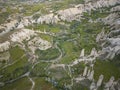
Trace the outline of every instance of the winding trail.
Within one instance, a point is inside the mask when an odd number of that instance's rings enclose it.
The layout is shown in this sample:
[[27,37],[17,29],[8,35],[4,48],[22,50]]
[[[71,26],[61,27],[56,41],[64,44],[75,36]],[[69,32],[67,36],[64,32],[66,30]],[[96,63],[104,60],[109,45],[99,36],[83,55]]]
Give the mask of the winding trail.
[[21,58],[17,60],[12,63],[8,64],[1,68],[2,69],[6,68],[16,63],[22,58],[26,55],[24,54]]
[[35,83],[32,78],[31,79],[29,75],[28,78],[31,82],[32,84],[32,85],[30,90],[34,90]]

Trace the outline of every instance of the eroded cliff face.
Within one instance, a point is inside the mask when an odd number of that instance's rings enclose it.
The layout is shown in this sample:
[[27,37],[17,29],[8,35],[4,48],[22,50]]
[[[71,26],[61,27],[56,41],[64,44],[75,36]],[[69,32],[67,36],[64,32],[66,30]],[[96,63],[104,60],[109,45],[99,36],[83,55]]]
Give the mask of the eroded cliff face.
[[110,28],[111,29],[107,32],[104,31],[104,30],[99,34],[98,35],[96,39],[97,42],[101,43],[102,50],[101,57],[105,58],[104,59],[108,58],[106,59],[110,59],[112,60],[115,56],[119,56],[120,54],[120,15],[118,7],[120,8],[120,6],[115,6],[117,7],[112,8],[110,12],[114,12],[110,14],[107,16],[108,17],[102,19],[102,22],[104,22],[104,24],[109,26]]

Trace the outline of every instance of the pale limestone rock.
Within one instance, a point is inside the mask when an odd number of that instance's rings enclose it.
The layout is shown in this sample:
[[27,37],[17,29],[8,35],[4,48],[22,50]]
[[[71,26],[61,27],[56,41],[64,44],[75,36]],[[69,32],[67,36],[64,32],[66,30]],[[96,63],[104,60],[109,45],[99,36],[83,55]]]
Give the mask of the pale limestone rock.
[[8,9],[4,8],[0,11],[2,12],[6,12],[7,10]]
[[46,50],[52,47],[52,44],[49,42],[40,38],[41,37],[35,37],[35,38],[28,42],[28,46],[34,54],[35,52],[35,50],[38,49],[42,50]]
[[93,81],[90,86],[90,90],[95,90],[96,89],[96,85],[94,81]]
[[93,80],[94,73],[93,69],[88,77],[89,80]]
[[84,78],[87,74],[87,71],[88,67],[85,67],[83,74]]
[[113,84],[110,88],[110,90],[116,90]]
[[19,31],[14,33],[11,35],[10,36],[12,42],[22,42],[24,40],[29,40],[31,36],[35,36],[36,35],[34,31],[27,29],[23,29]]
[[0,61],[4,61],[2,60],[8,61],[10,57],[10,53],[8,51],[6,52],[0,53]]
[[30,21],[33,20],[29,17],[26,17],[22,19],[21,20],[18,25],[17,28],[18,29],[25,28],[23,27],[28,26],[32,24],[34,22]]
[[29,18],[25,18],[21,21],[25,27],[26,26],[27,26],[31,24],[31,22]]
[[[107,52],[108,53],[107,55],[106,58],[113,59],[115,57],[116,54],[119,54],[119,52],[118,51],[120,50],[120,46],[116,46],[112,48],[110,46],[109,48],[108,47],[106,49],[103,49],[103,52]],[[108,50],[106,51],[106,49]],[[107,49],[108,48],[108,49]]]
[[102,75],[100,75],[98,80],[97,83],[97,88],[101,86],[104,76]]
[[84,55],[85,49],[82,49],[80,56],[80,57],[84,57]]
[[117,45],[119,45],[120,47],[120,38],[109,38],[107,39],[111,44],[112,46]]
[[8,50],[10,46],[10,42],[6,41],[4,43],[0,43],[0,52],[2,52]]
[[24,26],[22,22],[21,21],[17,27],[17,29],[21,29],[25,27]]
[[100,42],[98,41],[104,40],[105,32],[103,29],[102,32],[98,34],[96,38],[96,42]]
[[1,26],[0,25],[0,29],[3,29],[4,27],[4,31],[0,33],[0,35],[2,35],[14,29],[15,28],[16,28],[17,23],[18,25],[18,21],[17,20],[13,20],[8,23],[4,24]]
[[114,13],[110,14],[106,17],[101,20],[106,24],[108,24],[112,26],[112,25],[115,21],[118,17],[119,19],[119,14],[117,13]]
[[106,82],[105,89],[109,89],[112,85],[115,79],[113,76],[112,76],[108,82],[107,83]]
[[59,19],[58,16],[53,14],[52,12],[51,14],[47,14],[49,15],[42,16],[38,18],[37,23],[43,24],[44,23],[48,24],[53,23],[51,24],[56,23],[60,20]]
[[120,6],[115,6],[117,7],[113,7],[110,11],[112,12],[116,11],[120,11]]
[[120,34],[120,30],[119,29],[117,30],[112,31],[107,35],[110,37],[115,37],[119,35]]
[[89,68],[87,75],[87,77],[89,77],[91,72],[90,73],[90,69]]
[[61,20],[66,21],[70,21],[74,20],[74,18],[77,14],[81,14],[82,12],[83,11],[77,8],[68,8],[70,9],[61,10],[57,12],[58,15]]
[[98,55],[97,51],[94,47],[91,51],[90,55],[88,56],[92,56],[96,57],[98,56]]

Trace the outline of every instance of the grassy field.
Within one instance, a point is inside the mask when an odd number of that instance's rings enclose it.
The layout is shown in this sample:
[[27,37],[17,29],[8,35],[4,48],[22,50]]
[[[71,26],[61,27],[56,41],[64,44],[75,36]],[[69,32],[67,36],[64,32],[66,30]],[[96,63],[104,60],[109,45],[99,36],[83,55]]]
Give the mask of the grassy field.
[[18,61],[12,65],[9,66],[5,68],[0,70],[0,74],[4,76],[1,78],[0,77],[0,81],[1,81],[5,82],[16,78],[20,76],[21,74],[22,76],[25,72],[29,71],[27,70],[31,68],[27,67],[29,66],[28,62],[27,57],[24,56],[23,58],[19,59],[19,61]]
[[44,78],[40,77],[35,77],[34,80],[36,84],[35,85],[34,90],[59,90],[57,89],[50,83],[44,80],[46,79],[43,77]]
[[27,77],[23,77],[25,78],[22,78],[10,84],[8,84],[5,86],[0,88],[0,90],[22,90],[20,89],[25,90],[30,90],[32,84]]
[[44,39],[42,40],[47,40],[47,41],[52,43],[53,37],[49,35],[45,34],[39,34],[40,38]]
[[78,46],[77,48],[76,44],[75,46],[73,42],[69,42],[65,41],[67,42],[62,42],[60,45],[63,50],[64,50],[64,54],[61,60],[60,59],[60,63],[68,64],[75,60],[75,59],[79,57],[80,51]]
[[26,27],[26,28],[35,30],[39,30],[43,32],[46,31],[47,32],[51,32],[56,34],[61,32],[59,31],[61,31],[66,27],[64,25],[58,24],[34,24],[32,25]]
[[23,50],[18,46],[14,46],[16,47],[12,47],[9,51],[11,56],[10,59],[15,61],[16,60],[20,59],[25,53],[24,50]]
[[55,58],[59,57],[60,53],[58,49],[54,48],[51,48],[44,51],[42,50],[37,50],[36,53],[38,54],[39,58],[39,60],[48,60],[57,59]]
[[53,68],[50,68],[49,70],[50,74],[48,75],[51,79],[51,81],[56,87],[57,88],[59,89],[57,90],[61,89],[64,90],[65,89],[64,85],[67,84],[65,85],[71,84],[71,79],[68,73],[68,69],[66,67],[65,69],[62,67],[57,67]]
[[120,69],[118,65],[117,67],[114,63],[114,62],[109,61],[105,61],[97,60],[94,67],[95,75],[94,73],[95,80],[98,80],[99,77],[102,73],[104,76],[104,81],[106,82],[112,77],[110,76],[114,76],[116,80],[119,78],[120,78]]
[[37,12],[40,12],[40,15],[43,15],[48,13],[47,6],[45,3],[37,3],[35,4],[31,4],[27,5],[29,4],[24,4],[23,7],[24,7],[23,12],[22,12],[24,16],[28,16],[32,15]]
[[94,49],[94,47],[98,49],[100,48],[97,46],[96,39],[97,34],[100,33],[103,28],[104,24],[103,26],[103,23],[97,22],[99,23],[91,23],[87,21],[89,20],[85,19],[80,22],[76,21],[74,21],[72,22],[70,27],[72,35],[73,34],[78,34],[79,32],[80,36],[77,40],[79,46],[80,44],[80,48],[84,48],[86,52],[84,53],[89,54],[93,47]]
[[49,65],[49,63],[41,62],[40,62],[35,66],[34,70],[33,68],[30,74],[31,76],[36,77],[34,76],[41,77],[46,77],[47,76],[46,72],[47,74],[46,69]]
[[62,10],[60,9],[65,9],[69,8],[73,5],[77,4],[84,3],[84,0],[66,0],[62,1],[59,1],[52,4],[51,5],[50,7],[55,11]]
[[8,18],[9,14],[8,12],[4,12],[0,14],[0,24],[3,24],[6,20]]
[[71,67],[72,75],[73,77],[77,77],[79,75],[83,73],[85,66],[86,66],[84,62],[81,62]]

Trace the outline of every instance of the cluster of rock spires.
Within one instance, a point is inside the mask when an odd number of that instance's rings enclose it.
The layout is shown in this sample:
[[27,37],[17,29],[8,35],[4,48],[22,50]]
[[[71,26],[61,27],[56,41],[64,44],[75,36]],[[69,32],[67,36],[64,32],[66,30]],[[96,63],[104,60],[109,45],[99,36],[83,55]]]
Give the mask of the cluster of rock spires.
[[[65,67],[71,68],[73,66],[81,62],[84,62],[87,64],[87,63],[91,63],[90,66],[85,66],[83,73],[81,73],[78,77],[74,77],[73,80],[74,81],[77,83],[81,83],[85,81],[83,80],[88,80],[90,81],[90,85],[86,86],[90,89],[88,90],[99,90],[99,89],[101,86],[102,85],[103,85],[103,89],[100,90],[118,90],[119,90],[120,86],[119,88],[119,80],[115,80],[114,76],[110,76],[112,77],[108,80],[110,81],[104,82],[104,75],[101,74],[96,82],[94,78],[94,73],[95,73],[93,68],[94,66],[95,61],[97,56],[98,55],[96,50],[95,49],[94,47],[91,51],[91,54],[87,56],[87,54],[86,56],[84,52],[85,50],[86,49],[82,49],[81,52],[80,57],[78,58],[84,58],[83,61],[82,60],[78,61],[80,59],[76,60],[72,63],[67,65],[63,64],[59,64],[51,65],[50,68],[59,68],[57,67],[65,69]],[[69,85],[65,87],[70,87]],[[70,72],[71,74],[71,70],[69,70]],[[92,62],[91,60],[92,57]]]
[[[87,63],[91,62],[91,64],[89,68],[87,65],[84,69],[83,74],[82,74],[78,77],[73,79],[77,82],[84,82],[85,78],[86,79],[91,81],[91,83],[89,87],[90,90],[98,90],[99,86],[100,88],[103,83],[104,83],[104,88],[103,86],[104,89],[102,90],[119,90],[120,86],[119,85],[119,80],[116,81],[114,77],[115,76],[111,76],[111,77],[108,82],[105,83],[103,80],[104,80],[104,75],[101,74],[98,79],[98,81],[95,81],[94,76],[94,69],[93,69],[95,61],[94,61],[98,55],[96,50],[94,49],[96,48],[93,48],[90,55],[86,56],[85,57],[84,50],[84,49],[81,51],[80,58],[83,58],[84,56],[84,61]],[[77,64],[78,63],[83,61],[81,61],[75,60],[77,61],[73,62],[72,66]],[[92,58],[92,62],[91,59],[90,56],[91,58],[92,57]],[[94,56],[93,58],[92,56]]]
[[80,20],[83,13],[84,12],[91,12],[91,10],[95,10],[99,8],[113,6],[120,3],[119,0],[102,0],[98,1],[94,3],[88,2],[90,3],[76,5],[75,7],[63,10],[60,10],[54,13],[49,14],[44,16],[39,17],[37,21],[35,22],[43,24],[41,23],[48,23],[46,24],[51,23],[56,23],[60,21],[66,21],[70,22],[74,20]]
[[31,37],[36,35],[34,32],[34,31],[26,29],[23,29],[19,31],[14,33],[15,34],[10,35],[11,41],[14,42],[22,42],[24,40],[29,40],[30,38]]
[[[96,38],[96,41],[100,43],[102,48],[103,48],[102,51],[101,55],[102,57],[106,57],[108,59],[113,59],[115,56],[120,54],[120,14],[119,16],[120,13],[116,12],[117,13],[112,13],[105,18],[102,19],[102,21],[103,21],[105,25],[109,25],[109,26],[111,30],[107,33],[106,34],[104,30],[99,34],[98,35]],[[118,8],[119,7],[120,9],[120,6],[117,6],[114,8],[115,12]],[[112,10],[113,12],[113,9]]]
[[6,41],[2,43],[0,43],[0,52],[3,52],[9,50],[11,45],[13,44],[11,43],[18,43],[22,44],[24,42],[22,41],[27,41],[31,39],[31,37],[36,37],[34,38],[30,41],[28,43],[28,48],[34,53],[37,48],[41,50],[45,50],[51,47],[53,45],[51,43],[47,41],[42,39],[39,37],[37,37],[37,35],[39,32],[36,33],[35,31],[27,29],[20,29],[22,30],[18,30],[18,31],[14,33],[9,36],[9,41]]
[[98,53],[96,49],[94,47],[91,51],[90,55],[85,56],[85,49],[82,49],[79,59],[77,59],[73,62],[71,66],[78,64],[78,63],[83,61],[83,62],[87,63],[88,62],[93,62],[96,58],[96,56],[97,58],[99,54]]
[[[91,70],[86,66],[84,70],[83,75],[82,75],[77,79],[76,80],[76,81],[79,80],[82,82],[84,79],[89,79],[91,82],[89,89],[92,90],[98,90],[98,89],[102,84],[104,79],[104,75],[101,74],[99,77],[97,82],[95,82],[94,77],[94,70]],[[115,81],[115,79],[112,75],[108,82],[104,83],[104,90],[119,90],[120,86],[119,88],[119,85],[117,85],[119,81]]]
[[[4,24],[0,26],[0,31],[1,31],[0,35],[2,35],[12,30],[17,29],[24,28],[26,26],[30,25],[34,23],[41,23],[39,24],[48,23],[46,24],[54,23],[58,23],[60,21],[66,21],[71,22],[73,20],[80,20],[81,16],[82,16],[83,12],[91,12],[91,10],[95,10],[99,8],[113,6],[117,4],[120,4],[119,0],[101,0],[97,1],[93,3],[92,3],[89,1],[88,3],[77,5],[75,7],[63,10],[60,10],[54,13],[49,14],[44,16],[40,16],[37,20],[33,20],[32,16],[23,18],[24,19],[18,20],[14,20],[9,23]],[[120,46],[119,39],[120,41],[119,37],[120,29],[119,31],[120,26],[119,23],[120,25],[120,20],[118,19],[119,17],[119,13],[115,13],[111,14],[107,17],[101,20],[106,24],[109,24],[114,30],[111,31],[108,35],[107,37],[104,32],[104,31],[101,32],[96,39],[97,43],[98,42],[102,39],[102,40],[110,42],[112,47],[109,47],[103,48],[103,52],[105,52],[105,53],[110,51],[111,52],[115,52],[112,56],[110,53],[107,57],[111,56],[112,59],[117,51],[118,54],[119,52],[118,53]],[[119,6],[117,6],[111,9],[112,12],[115,11],[119,10]],[[104,45],[103,43],[102,45]]]
[[27,17],[26,17],[18,21],[17,20],[13,21],[9,22],[11,23],[4,24],[0,26],[0,31],[1,31],[0,35],[4,33],[14,29],[16,26],[17,30],[19,28],[24,28],[24,26],[27,26],[34,23],[41,23],[39,24],[48,23],[46,24],[53,23],[58,23],[60,21],[66,21],[70,22],[74,20],[79,20],[83,17],[81,17],[84,12],[91,12],[91,10],[95,10],[99,8],[113,6],[120,3],[119,0],[99,0],[99,1],[92,3],[90,2],[83,4],[76,5],[75,7],[63,10],[60,10],[54,13],[51,13],[47,15],[41,16],[36,20],[35,18],[35,20],[31,17],[33,16]]

